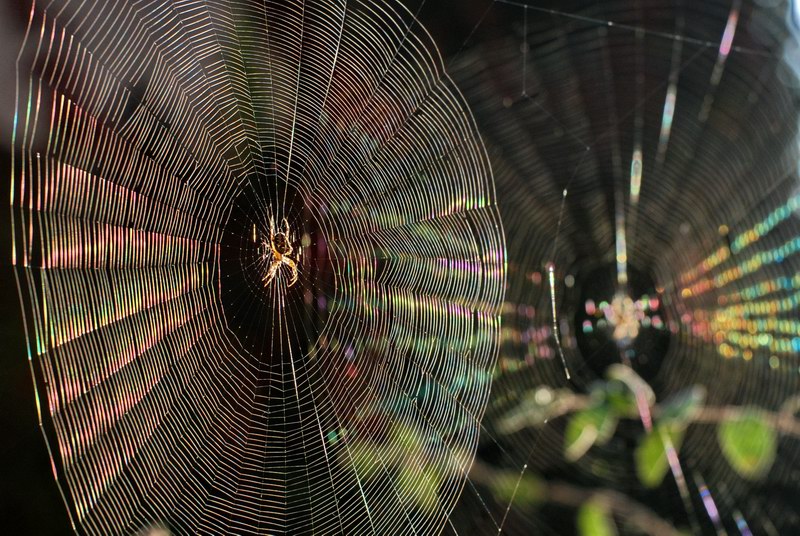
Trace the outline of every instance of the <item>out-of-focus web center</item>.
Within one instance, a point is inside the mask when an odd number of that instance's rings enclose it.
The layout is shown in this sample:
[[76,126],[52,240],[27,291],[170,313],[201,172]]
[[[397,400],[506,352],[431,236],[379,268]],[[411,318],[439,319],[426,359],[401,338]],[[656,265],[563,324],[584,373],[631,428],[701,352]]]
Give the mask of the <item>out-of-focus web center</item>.
[[628,295],[621,293],[617,293],[613,298],[611,303],[603,312],[612,331],[613,339],[620,345],[626,345],[638,336],[640,327],[640,319],[641,309],[637,307],[633,299]]
[[617,262],[613,262],[599,267],[582,275],[577,282],[580,296],[575,317],[578,344],[584,356],[589,357],[592,365],[601,375],[606,367],[620,362],[633,364],[640,375],[648,376],[659,368],[668,348],[670,336],[661,295],[651,276],[632,266],[627,266],[628,284],[620,286],[618,280]]

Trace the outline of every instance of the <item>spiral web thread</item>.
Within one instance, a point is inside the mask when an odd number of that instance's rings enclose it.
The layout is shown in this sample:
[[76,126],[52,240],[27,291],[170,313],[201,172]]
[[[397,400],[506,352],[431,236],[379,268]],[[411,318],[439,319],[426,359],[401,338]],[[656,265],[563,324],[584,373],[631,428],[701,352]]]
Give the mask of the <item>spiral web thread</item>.
[[[496,354],[504,276],[504,246],[488,161],[471,118],[432,45],[412,14],[393,1],[319,2],[59,2],[34,4],[18,63],[12,187],[13,260],[29,339],[29,357],[55,474],[75,530],[89,534],[130,534],[162,527],[176,533],[270,533],[425,534],[440,530],[460,493],[473,456]],[[268,285],[260,279],[269,258],[260,244],[285,217],[296,239],[300,280],[292,288],[285,269]]]

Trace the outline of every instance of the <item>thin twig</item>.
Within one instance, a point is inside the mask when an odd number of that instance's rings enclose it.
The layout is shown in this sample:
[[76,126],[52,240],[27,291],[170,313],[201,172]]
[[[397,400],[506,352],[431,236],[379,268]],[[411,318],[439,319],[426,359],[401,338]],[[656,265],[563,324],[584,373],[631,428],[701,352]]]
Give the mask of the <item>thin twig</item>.
[[[607,507],[611,512],[623,517],[645,533],[655,536],[677,536],[681,534],[672,524],[658,516],[655,512],[632,498],[619,492],[605,488],[584,488],[563,482],[550,482],[539,480],[541,500],[578,509],[589,500],[595,500]],[[501,470],[495,468],[476,460],[473,464],[469,477],[472,481],[484,484],[490,487],[498,480]],[[518,482],[517,486],[526,484]]]

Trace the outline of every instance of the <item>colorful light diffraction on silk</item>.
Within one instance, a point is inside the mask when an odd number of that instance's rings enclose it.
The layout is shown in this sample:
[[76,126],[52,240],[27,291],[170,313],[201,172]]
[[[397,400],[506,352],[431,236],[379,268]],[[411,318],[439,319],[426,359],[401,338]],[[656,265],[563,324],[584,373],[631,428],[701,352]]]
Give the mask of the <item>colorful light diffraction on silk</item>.
[[[800,350],[800,321],[798,317],[800,302],[800,276],[786,273],[780,268],[785,260],[800,252],[800,236],[793,236],[800,207],[800,195],[796,194],[769,212],[767,216],[735,235],[695,267],[682,273],[679,279],[681,284],[680,295],[687,304],[697,304],[682,315],[681,322],[687,324],[692,334],[715,344],[720,354],[728,358],[736,357],[751,361],[756,351],[768,352],[770,367],[777,368],[781,362],[779,356],[795,357]],[[730,231],[725,224],[719,230],[727,236]],[[747,285],[739,284],[747,277]]]

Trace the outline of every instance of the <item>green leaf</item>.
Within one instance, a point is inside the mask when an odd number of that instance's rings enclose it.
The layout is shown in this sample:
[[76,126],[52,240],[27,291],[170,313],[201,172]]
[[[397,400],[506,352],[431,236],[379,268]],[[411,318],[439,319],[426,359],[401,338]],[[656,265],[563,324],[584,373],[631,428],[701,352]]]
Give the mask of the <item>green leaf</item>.
[[350,467],[357,474],[360,479],[368,480],[373,478],[379,474],[382,469],[381,463],[380,448],[363,441],[354,441],[352,445],[349,449],[341,449],[338,455],[338,459],[341,464],[346,467]]
[[648,488],[654,488],[660,485],[669,468],[665,445],[665,439],[669,441],[677,452],[683,439],[683,428],[659,425],[644,437],[636,449],[634,455],[637,475],[641,483]]
[[617,425],[617,418],[608,405],[603,404],[581,410],[573,414],[567,424],[565,432],[565,457],[571,461],[575,461],[582,457],[594,444],[604,444],[612,437]]
[[582,505],[578,512],[576,522],[578,534],[581,536],[613,536],[617,534],[616,527],[608,509],[601,503],[597,500],[589,500]]
[[404,465],[407,459],[416,459],[420,450],[423,449],[427,442],[425,437],[418,428],[399,423],[393,423],[389,431],[389,435],[385,450],[386,454],[384,460],[387,465],[394,466]]
[[701,385],[696,385],[678,392],[671,396],[660,405],[661,410],[660,421],[670,421],[685,424],[691,420],[704,403],[706,398],[706,388]]
[[743,477],[753,479],[763,477],[768,471],[774,461],[777,448],[777,439],[775,430],[757,411],[747,411],[721,423],[718,429],[718,438],[722,451],[730,465]]
[[405,466],[400,470],[395,483],[396,490],[404,502],[418,509],[426,514],[433,514],[438,506],[438,492],[443,480],[439,472],[433,467],[429,467],[422,470],[411,466]]
[[654,404],[656,399],[655,394],[651,386],[631,368],[625,365],[619,364],[614,364],[607,369],[606,375],[609,380],[616,380],[625,384],[630,390],[635,398],[641,398],[650,407]]
[[619,380],[611,380],[605,383],[605,394],[607,401],[610,406],[618,415],[626,417],[635,417],[639,415],[636,399],[633,393],[626,384]]
[[512,504],[517,507],[526,506],[538,503],[545,499],[544,487],[541,481],[536,477],[529,474],[524,474],[521,479],[519,473],[511,472],[507,472],[498,473],[492,480],[492,488],[495,499],[502,505],[507,505]]

